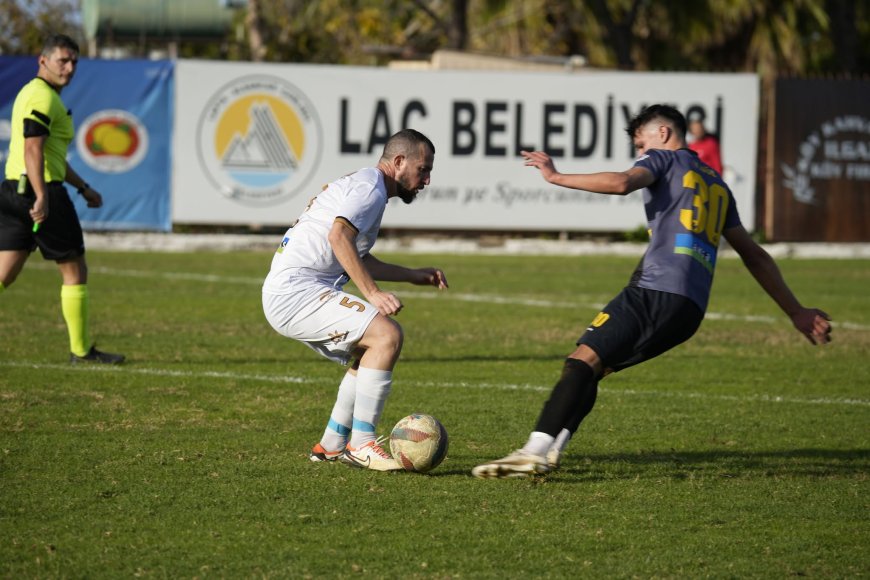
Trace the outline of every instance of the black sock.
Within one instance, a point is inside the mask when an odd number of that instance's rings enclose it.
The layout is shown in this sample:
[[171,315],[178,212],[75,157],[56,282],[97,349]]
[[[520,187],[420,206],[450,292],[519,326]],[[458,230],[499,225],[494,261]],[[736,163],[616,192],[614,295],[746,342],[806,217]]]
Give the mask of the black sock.
[[549,399],[545,404],[534,430],[556,437],[564,427],[572,433],[576,431],[583,419],[593,408],[597,395],[597,388],[598,382],[591,367],[586,363],[576,359],[568,358],[565,362],[561,377],[553,389]]
[[598,380],[595,380],[589,387],[585,389],[585,395],[579,407],[570,420],[564,427],[573,435],[578,429],[583,419],[587,416],[594,406],[597,398],[598,384]]

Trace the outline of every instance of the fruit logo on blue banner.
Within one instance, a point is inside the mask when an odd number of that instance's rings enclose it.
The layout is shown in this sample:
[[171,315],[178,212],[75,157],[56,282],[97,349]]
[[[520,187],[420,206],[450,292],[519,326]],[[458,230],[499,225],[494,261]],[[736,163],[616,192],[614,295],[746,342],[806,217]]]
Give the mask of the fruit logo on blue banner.
[[77,149],[79,154],[88,165],[96,170],[108,173],[122,173],[137,167],[148,151],[148,131],[146,126],[134,115],[122,110],[103,110],[89,116],[77,129]]

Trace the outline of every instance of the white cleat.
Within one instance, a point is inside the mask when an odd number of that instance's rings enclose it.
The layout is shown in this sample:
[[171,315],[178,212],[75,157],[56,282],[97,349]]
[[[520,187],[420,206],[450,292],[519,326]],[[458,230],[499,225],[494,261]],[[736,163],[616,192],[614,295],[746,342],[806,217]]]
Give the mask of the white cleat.
[[551,472],[557,470],[560,466],[562,453],[558,449],[552,448],[548,450],[546,457],[547,464]]
[[354,450],[349,444],[338,458],[341,462],[354,467],[369,469],[377,471],[390,471],[403,470],[402,466],[385,451],[380,445],[383,438],[379,438],[375,441],[369,442]]
[[507,478],[530,477],[541,474],[547,474],[550,470],[547,458],[531,454],[520,449],[501,459],[479,465],[471,470],[474,477],[485,479],[492,478]]

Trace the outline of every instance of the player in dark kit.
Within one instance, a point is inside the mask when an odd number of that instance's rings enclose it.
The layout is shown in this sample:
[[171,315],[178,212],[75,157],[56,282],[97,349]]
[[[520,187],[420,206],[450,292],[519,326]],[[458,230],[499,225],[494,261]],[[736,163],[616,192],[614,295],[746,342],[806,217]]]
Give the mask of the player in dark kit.
[[741,224],[733,196],[721,177],[686,147],[686,121],[682,114],[671,106],[653,105],[643,111],[629,123],[628,132],[639,157],[628,171],[585,174],[560,174],[546,152],[522,152],[527,166],[537,167],[548,182],[566,187],[605,194],[623,195],[642,188],[651,242],[627,287],[598,314],[578,341],[578,347],[565,361],[562,373],[525,445],[506,457],[476,466],[471,473],[478,478],[522,477],[545,473],[557,468],[565,446],[595,403],[599,380],[611,372],[622,370],[661,354],[690,338],[700,325],[708,304],[720,239],[723,235],[764,290],[791,319],[795,327],[815,345],[830,342],[830,317],[820,310],[802,306],[787,286],[771,256],[752,239]]
[[77,66],[79,51],[77,44],[66,35],[54,35],[47,39],[39,59],[37,76],[20,90],[13,105],[9,154],[5,167],[5,179],[0,186],[0,294],[14,282],[32,251],[38,246],[44,259],[56,261],[63,280],[60,293],[62,311],[69,335],[71,363],[119,364],[125,360],[123,355],[98,351],[90,341],[88,324],[89,300],[83,233],[75,208],[63,184],[68,182],[85,198],[89,207],[101,207],[103,197],[88,185],[66,162],[67,149],[74,135],[73,117],[60,98],[61,90],[72,81]]

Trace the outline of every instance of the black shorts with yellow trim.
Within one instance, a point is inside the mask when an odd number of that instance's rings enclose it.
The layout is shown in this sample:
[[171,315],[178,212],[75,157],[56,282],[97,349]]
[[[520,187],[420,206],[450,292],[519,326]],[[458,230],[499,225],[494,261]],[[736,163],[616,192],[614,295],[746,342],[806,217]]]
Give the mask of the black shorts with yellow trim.
[[625,288],[599,313],[576,343],[586,345],[596,352],[606,369],[618,371],[653,358],[688,340],[698,329],[704,317],[704,313],[698,305],[685,296],[659,291],[629,286]]
[[0,251],[14,250],[31,252],[38,247],[44,259],[53,261],[73,259],[85,254],[83,234],[78,215],[65,187],[59,182],[51,182],[47,184],[48,206],[48,217],[41,225],[37,232],[33,232],[33,222],[29,212],[35,200],[35,195],[30,187],[23,193],[18,194],[18,180],[5,180],[0,183]]

